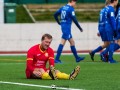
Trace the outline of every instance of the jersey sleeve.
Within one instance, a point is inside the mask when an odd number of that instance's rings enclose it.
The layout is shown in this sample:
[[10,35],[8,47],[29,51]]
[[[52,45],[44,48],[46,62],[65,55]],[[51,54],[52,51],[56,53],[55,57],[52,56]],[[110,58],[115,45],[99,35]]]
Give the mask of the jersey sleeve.
[[117,21],[117,30],[120,31],[120,7],[117,12],[117,19],[116,17]]
[[60,25],[60,22],[58,17],[61,13],[61,8],[54,13],[54,17],[58,24]]
[[71,13],[70,13],[73,21],[75,24],[79,29],[79,30],[83,30],[82,29],[78,22],[76,18],[74,9],[71,9]]
[[51,49],[50,48],[49,55],[49,66],[52,66],[50,65],[54,66],[54,51]]
[[111,25],[114,31],[115,30],[116,32],[116,22],[114,9],[110,9],[109,14],[110,19],[111,23]]
[[27,55],[27,64],[26,62],[27,66],[26,64],[28,70],[32,73],[34,69],[33,64],[34,53],[33,55],[34,52],[32,48],[28,50]]

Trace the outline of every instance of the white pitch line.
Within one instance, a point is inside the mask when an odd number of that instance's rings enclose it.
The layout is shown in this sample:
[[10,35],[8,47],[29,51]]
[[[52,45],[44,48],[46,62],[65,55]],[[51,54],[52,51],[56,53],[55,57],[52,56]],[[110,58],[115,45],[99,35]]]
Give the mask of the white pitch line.
[[15,85],[26,86],[37,87],[44,88],[48,88],[53,89],[53,88],[57,89],[66,90],[84,90],[86,89],[81,89],[69,88],[60,87],[54,86],[55,87],[49,86],[40,85],[30,84],[20,83],[12,82],[0,81],[1,84],[8,84]]

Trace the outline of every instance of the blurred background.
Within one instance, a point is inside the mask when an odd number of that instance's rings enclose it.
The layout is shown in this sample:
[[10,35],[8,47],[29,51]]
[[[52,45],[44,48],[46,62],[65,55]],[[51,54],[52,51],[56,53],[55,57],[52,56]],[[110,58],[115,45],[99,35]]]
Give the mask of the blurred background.
[[[34,20],[31,20],[30,17],[27,16],[30,16],[26,14],[30,14],[29,13],[25,11],[27,9],[32,15],[35,19],[37,21],[54,21],[53,17],[53,13],[60,7],[68,2],[68,0],[5,0],[4,3],[8,3],[10,4],[5,4],[5,9],[9,7],[9,8],[11,7],[12,9],[12,6],[15,10],[17,14],[16,15],[16,21],[17,23],[34,22]],[[97,21],[98,19],[99,10],[104,6],[104,0],[78,0],[77,4],[75,8],[76,10],[76,14],[80,22],[81,21]],[[7,19],[6,22],[8,22]],[[48,16],[49,14],[49,18]]]
[[[67,4],[68,0],[1,0],[0,3],[0,29],[1,27],[0,34],[0,53],[26,53],[29,48],[33,45],[40,43],[40,39],[43,33],[50,33],[53,37],[53,41],[51,45],[51,47],[54,47],[54,51],[56,51],[61,38],[61,30],[60,26],[56,23],[54,18],[53,15],[57,9],[66,4]],[[87,52],[102,43],[100,39],[100,37],[97,37],[98,27],[97,28],[98,24],[99,13],[100,9],[104,7],[104,0],[78,0],[77,4],[75,7],[76,16],[78,20],[84,31],[83,33],[80,32],[77,27],[73,24],[72,23],[72,28],[73,38],[75,39],[76,47],[78,52]],[[64,51],[70,52],[69,44],[68,42],[65,46]]]

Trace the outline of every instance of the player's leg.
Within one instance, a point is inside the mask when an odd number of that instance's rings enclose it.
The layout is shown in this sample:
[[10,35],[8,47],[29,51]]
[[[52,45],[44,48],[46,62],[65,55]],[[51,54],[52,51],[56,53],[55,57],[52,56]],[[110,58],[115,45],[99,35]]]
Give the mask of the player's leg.
[[69,78],[70,80],[74,80],[76,78],[80,71],[80,66],[77,66],[71,73]]
[[100,30],[102,31],[99,31],[101,38],[101,39],[104,43],[104,44],[89,52],[91,58],[94,62],[94,55],[95,53],[100,51],[108,46],[109,46],[110,42],[109,43],[107,32],[104,30]]
[[114,45],[114,51],[118,50],[120,47],[120,32],[118,31],[117,35],[117,39]]
[[84,60],[85,57],[79,57],[77,53],[76,46],[75,48],[75,43],[73,39],[74,38],[70,38],[68,41],[70,42],[70,47],[73,54],[76,60],[76,62],[81,62],[79,61]]
[[[50,79],[54,79],[52,76],[51,77],[47,71],[46,73],[46,69],[42,68],[38,68],[34,69],[34,70],[31,78],[38,79],[45,79],[49,80]],[[51,76],[52,74],[53,74],[52,72]]]
[[116,63],[115,59],[114,61],[113,58],[114,48],[114,44],[112,42],[109,47],[109,55],[108,62],[111,63]]
[[[108,56],[109,46],[102,52],[101,51],[100,57],[101,55],[101,60],[105,62],[109,61],[108,60]],[[117,43],[116,41],[116,39],[113,44],[114,45],[113,48],[114,46],[114,51],[118,50],[120,47],[120,40],[117,40]]]
[[108,57],[109,45],[105,50],[100,53],[101,60],[104,62],[108,62]]
[[108,41],[104,41],[104,46],[101,46],[105,48],[106,46],[106,49],[101,53],[100,54],[101,59],[103,62],[107,62],[108,60],[108,54],[110,42]]
[[67,79],[74,80],[76,78],[80,71],[80,66],[78,66],[70,73],[72,74],[68,74],[58,71],[57,69],[56,74],[56,75],[58,79]]
[[107,33],[108,35],[109,42],[110,40],[111,42],[109,46],[109,53],[108,62],[111,63],[116,63],[115,59],[114,61],[113,59],[113,55],[115,48],[114,42],[113,41],[113,37],[114,35],[112,31],[110,31]]
[[103,45],[98,47],[95,49],[91,51],[90,51],[89,55],[90,54],[92,60],[94,61],[94,55],[95,53],[100,51],[108,46],[109,46],[109,42],[107,40],[106,43],[105,41]]
[[58,79],[69,79],[70,75],[59,71],[60,70],[56,70],[56,75]]
[[56,71],[54,66],[50,66],[49,75],[53,80],[57,80],[58,79],[56,75]]
[[70,75],[65,73],[60,72],[59,70],[55,70],[55,67],[51,66],[50,69],[49,73],[50,77],[54,80],[61,79],[69,79],[70,77]]
[[120,47],[120,39],[117,44],[116,42],[114,45],[114,51],[118,50]]
[[109,49],[109,62],[112,63],[116,63],[116,62],[113,58],[113,53],[120,48],[120,44],[119,46],[120,42],[120,40],[118,40],[118,44],[115,44],[111,43]]
[[66,42],[66,40],[62,38],[61,41],[61,42],[58,47],[57,52],[55,59],[55,63],[61,63],[61,60],[59,60],[64,46]]

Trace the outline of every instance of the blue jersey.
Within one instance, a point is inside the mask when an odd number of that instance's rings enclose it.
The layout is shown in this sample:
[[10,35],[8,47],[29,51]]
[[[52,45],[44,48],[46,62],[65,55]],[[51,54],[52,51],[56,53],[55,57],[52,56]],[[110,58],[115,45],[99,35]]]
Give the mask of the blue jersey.
[[120,39],[120,7],[119,7],[117,12],[115,13],[117,13],[116,17],[117,29],[117,39]]
[[105,20],[105,30],[108,31],[112,31],[110,32],[116,31],[116,23],[115,14],[114,7],[113,7],[109,5],[109,6],[106,7],[105,18],[106,22]]
[[66,5],[64,6],[57,11],[60,13],[61,24],[67,24],[71,25],[72,21],[72,18],[70,18],[75,16],[74,8],[73,7],[69,5]]
[[98,27],[99,32],[106,30],[105,29],[105,22],[106,20],[105,19],[106,15],[105,17],[106,7],[102,8],[104,9],[101,9],[99,16],[99,20]]
[[[82,31],[82,29],[79,24],[76,18],[74,8],[68,4],[62,7],[58,10],[55,12],[54,17],[58,24],[61,25],[62,34],[62,38],[66,40],[68,40],[72,38],[71,30],[71,26],[72,22],[73,21],[79,29],[80,30]],[[60,22],[58,17],[58,16],[60,16]]]
[[120,31],[120,8],[119,6],[116,18],[117,28],[118,31]]
[[113,41],[114,31],[116,31],[116,21],[114,13],[114,8],[111,6],[107,6],[100,11],[99,25],[98,26],[99,32],[101,36],[102,41]]
[[[71,25],[73,20],[74,22],[79,29],[81,30],[82,29],[79,24],[76,18],[74,8],[68,4],[62,7],[57,11],[55,12],[54,17],[56,21],[57,21],[60,26],[61,24],[61,27],[67,27],[68,30],[68,27],[70,31],[71,29]],[[59,22],[58,16],[60,16],[60,20]]]

